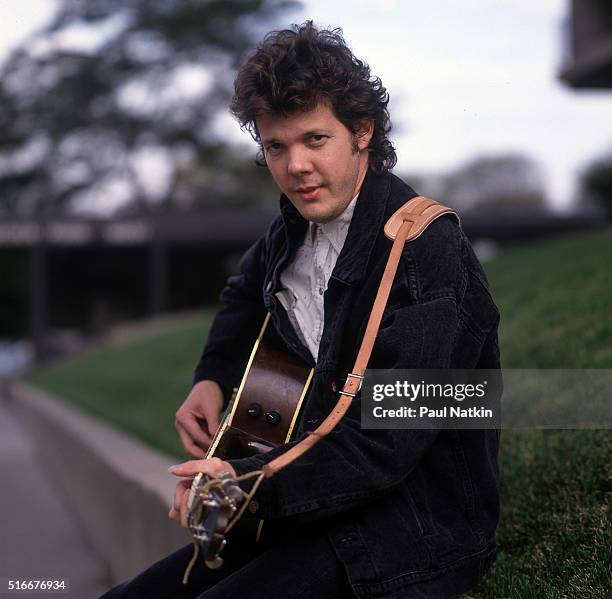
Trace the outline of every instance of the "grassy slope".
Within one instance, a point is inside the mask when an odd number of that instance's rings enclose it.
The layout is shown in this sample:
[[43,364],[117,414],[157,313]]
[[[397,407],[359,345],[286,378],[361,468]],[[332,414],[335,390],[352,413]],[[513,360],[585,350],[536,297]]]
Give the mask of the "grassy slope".
[[204,339],[212,318],[212,313],[206,313],[190,320],[180,319],[180,324],[125,345],[109,347],[88,353],[29,375],[28,380],[138,436],[143,440],[176,456],[185,456],[173,426],[175,412],[185,398],[189,390],[196,361],[201,352]]
[[486,265],[493,293],[502,315],[501,334],[503,366],[513,368],[612,368],[612,229],[594,233],[568,236],[553,241],[525,246],[504,253]]
[[[612,444],[612,434],[607,431],[505,431],[502,437],[502,517],[499,530],[500,556],[477,594],[482,597],[543,598],[604,598],[612,557],[612,543],[609,516]],[[612,230],[589,234],[581,234],[508,251],[486,265],[494,296],[502,312],[501,337],[503,365],[508,368],[534,367],[612,368]],[[184,398],[209,320],[209,315],[124,347],[104,349],[30,376],[30,380],[106,418],[170,453],[182,455],[172,424],[174,411]]]
[[[502,478],[502,515],[499,530],[500,553],[494,567],[481,587],[481,597],[552,598],[606,598],[612,560],[612,537],[608,507],[612,499],[612,433],[608,431],[505,431],[502,436],[501,462]],[[502,313],[501,340],[503,366],[507,368],[612,368],[612,230],[591,234],[574,235],[550,242],[526,246],[507,252],[486,265],[493,293]]]

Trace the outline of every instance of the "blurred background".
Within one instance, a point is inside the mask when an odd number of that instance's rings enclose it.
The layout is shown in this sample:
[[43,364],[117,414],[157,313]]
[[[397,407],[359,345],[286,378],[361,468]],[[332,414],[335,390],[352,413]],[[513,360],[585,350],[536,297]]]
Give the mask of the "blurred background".
[[[17,395],[12,385],[17,378],[54,394],[171,456],[183,455],[173,428],[173,415],[186,393],[222,286],[242,253],[264,230],[277,211],[278,194],[266,170],[254,165],[256,145],[229,116],[228,107],[236,65],[267,31],[312,19],[320,26],[340,26],[355,54],[366,61],[388,89],[399,175],[418,191],[459,209],[466,231],[483,262],[502,313],[502,360],[507,368],[610,368],[612,364],[612,4],[603,0],[541,0],[402,2],[392,0],[306,1],[27,0],[0,4],[0,380],[4,399]],[[610,436],[608,431],[573,431],[558,435],[533,432],[509,437],[502,451],[506,505],[500,531],[502,558],[479,592],[484,597],[604,597],[609,563]]]
[[118,322],[214,303],[225,277],[235,268],[237,257],[264,229],[277,208],[277,194],[266,170],[254,166],[255,143],[234,123],[227,110],[236,64],[266,31],[310,18],[324,26],[341,26],[356,55],[366,59],[388,89],[398,163],[396,171],[418,191],[448,203],[462,211],[466,231],[484,258],[503,245],[564,230],[600,226],[610,212],[612,157],[610,47],[611,14],[605,2],[570,3],[562,0],[495,2],[473,0],[434,3],[358,2],[142,2],[29,0],[0,6],[0,265],[2,269],[0,323],[0,363],[55,355]]

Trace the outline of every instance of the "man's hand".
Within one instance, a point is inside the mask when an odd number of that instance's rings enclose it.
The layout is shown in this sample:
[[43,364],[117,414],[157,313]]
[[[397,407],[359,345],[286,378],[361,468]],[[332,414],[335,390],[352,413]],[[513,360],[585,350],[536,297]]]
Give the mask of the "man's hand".
[[214,477],[218,476],[221,472],[228,472],[234,477],[236,477],[236,473],[233,467],[229,463],[218,458],[210,458],[212,459],[194,460],[170,467],[169,472],[174,475],[188,478],[183,478],[176,486],[173,505],[169,512],[168,517],[180,523],[186,529],[188,512],[187,504],[191,485],[194,478],[197,473],[202,472],[210,476]]
[[223,394],[221,388],[216,382],[209,380],[204,380],[195,385],[184,402],[176,413],[175,420],[175,425],[183,445],[188,454],[196,458],[204,458],[213,436],[219,425],[219,417],[223,404]]

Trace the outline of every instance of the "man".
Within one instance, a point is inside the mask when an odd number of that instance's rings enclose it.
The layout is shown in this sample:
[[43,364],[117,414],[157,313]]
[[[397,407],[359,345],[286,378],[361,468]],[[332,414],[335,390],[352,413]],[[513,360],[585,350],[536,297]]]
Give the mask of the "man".
[[[385,88],[351,52],[338,31],[317,30],[310,22],[292,29],[269,34],[237,74],[232,110],[261,146],[260,162],[266,164],[281,192],[281,214],[242,259],[240,275],[230,278],[197,369],[193,388],[176,415],[176,425],[185,450],[196,459],[170,469],[180,478],[170,516],[185,525],[187,492],[193,476],[200,470],[213,476],[225,471],[234,476],[258,469],[286,450],[287,446],[247,459],[203,459],[223,408],[241,376],[253,342],[268,311],[275,335],[286,352],[296,354],[315,368],[298,438],[317,427],[337,402],[338,391],[353,364],[392,243],[383,235],[383,223],[416,192],[389,172],[395,162]],[[221,569],[209,571],[199,560],[186,587],[180,583],[192,553],[189,545],[115,590],[107,596],[186,597],[452,597],[471,588],[493,562],[498,511],[497,431],[493,430],[361,430],[358,396],[336,428],[303,456],[261,485],[247,515],[266,522],[260,543],[230,533]],[[431,224],[420,237],[405,246],[369,364],[374,368],[499,368],[497,328],[499,315],[488,290],[485,276],[457,222],[443,216]]]

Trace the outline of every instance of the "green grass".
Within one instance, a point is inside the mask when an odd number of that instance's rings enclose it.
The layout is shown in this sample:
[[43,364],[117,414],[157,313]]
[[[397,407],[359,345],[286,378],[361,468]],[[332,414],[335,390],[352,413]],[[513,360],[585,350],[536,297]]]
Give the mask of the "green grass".
[[[522,598],[589,599],[609,597],[612,538],[608,507],[612,500],[612,433],[608,431],[548,431],[503,431],[500,459],[502,474],[502,515],[498,534],[500,553],[494,566],[474,594],[482,598]],[[612,229],[599,232],[573,235],[508,250],[485,265],[494,296],[502,314],[500,337],[503,367],[510,368],[612,368]],[[30,375],[29,380],[138,435],[147,442],[178,456],[183,455],[173,427],[173,414],[186,395],[211,315],[205,315],[128,345],[104,349]]]
[[27,380],[132,433],[146,442],[176,456],[185,455],[173,425],[174,414],[189,392],[194,368],[200,355],[213,313],[209,311],[192,318],[179,318],[175,325],[129,343],[99,349],[34,372],[26,377]]
[[609,569],[612,562],[612,539],[609,515],[612,439],[609,431],[507,431],[502,434],[501,466],[502,472],[502,514],[498,531],[500,550],[496,563],[480,588],[482,597],[544,598],[604,598],[610,575]]
[[[503,431],[500,457],[502,480],[502,512],[498,534],[500,550],[497,561],[479,588],[478,597],[534,599],[546,598],[589,599],[610,597],[610,565],[612,561],[612,532],[609,509],[612,498],[612,433],[608,431]],[[612,230],[573,235],[550,241],[527,245],[506,252],[485,265],[493,293],[502,315],[500,334],[502,363],[505,368],[612,368]]]
[[502,254],[485,265],[494,297],[502,315],[500,334],[503,366],[509,368],[612,368],[612,230],[607,229],[596,233],[571,235],[551,241],[525,245]]

